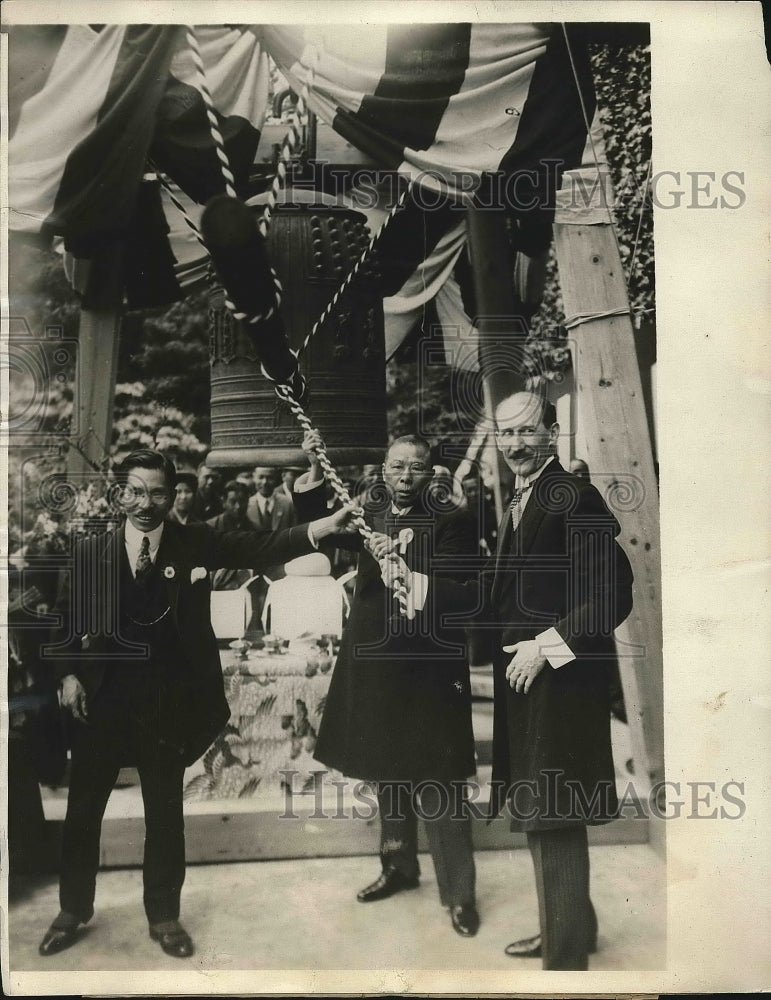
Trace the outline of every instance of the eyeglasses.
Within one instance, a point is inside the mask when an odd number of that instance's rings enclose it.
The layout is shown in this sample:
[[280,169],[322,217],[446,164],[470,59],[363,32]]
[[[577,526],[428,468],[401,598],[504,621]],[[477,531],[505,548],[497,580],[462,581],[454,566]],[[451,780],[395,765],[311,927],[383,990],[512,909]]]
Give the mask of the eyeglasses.
[[156,489],[149,491],[129,485],[126,485],[123,489],[121,495],[121,500],[124,505],[133,505],[139,503],[148,497],[152,504],[160,505],[168,501],[170,497],[170,491],[163,489]]
[[433,469],[425,466],[419,463],[413,463],[407,466],[402,462],[395,461],[386,463],[386,472],[400,474],[407,469],[414,475],[422,475],[426,473],[433,472]]

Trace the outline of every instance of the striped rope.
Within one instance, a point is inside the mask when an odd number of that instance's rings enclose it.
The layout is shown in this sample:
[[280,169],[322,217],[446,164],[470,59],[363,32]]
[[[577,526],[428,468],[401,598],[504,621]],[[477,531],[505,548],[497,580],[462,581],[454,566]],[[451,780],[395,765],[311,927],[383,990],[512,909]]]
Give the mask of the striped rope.
[[236,197],[235,182],[219,125],[213,99],[207,83],[204,65],[194,27],[190,25],[185,25],[186,38],[198,77],[198,87],[203,97],[211,135],[215,145],[216,151],[224,181],[226,193],[231,197]]
[[[328,456],[324,444],[316,448],[316,454],[325,476],[337,497],[345,505],[353,505],[353,501]],[[276,384],[275,390],[277,394],[287,405],[299,423],[306,432],[313,432],[315,429],[301,404],[297,400],[290,386],[285,383]],[[407,591],[403,584],[397,583],[394,587],[394,594],[403,613],[410,619],[414,618],[415,612],[409,603]],[[367,543],[374,534],[373,529],[365,521],[363,515],[355,514],[352,521]]]
[[630,283],[634,275],[638,249],[641,235],[641,231],[647,197],[651,182],[652,164],[652,160],[649,160],[646,175],[644,190],[639,212],[634,245],[629,272]]
[[299,353],[304,351],[313,337],[329,316],[350,284],[373,251],[384,232],[402,206],[413,187],[414,182],[411,177],[407,185],[391,209],[378,230],[373,236],[357,261],[315,323],[300,348]]
[[[184,205],[176,195],[170,178],[150,161],[151,165],[173,204],[181,214],[185,223],[195,236],[200,245],[208,252],[208,248],[196,223],[190,218]],[[270,318],[281,303],[282,287],[275,271],[271,268],[271,274],[274,282],[275,294],[275,304],[263,315],[249,318],[246,313],[240,312],[225,291],[225,304],[236,320],[242,320],[253,324]]]
[[[231,169],[223,137],[220,130],[213,99],[206,77],[205,69],[198,40],[193,25],[185,26],[186,38],[198,77],[198,88],[203,98],[211,135],[219,162],[226,193],[229,197],[236,198],[235,179]],[[276,314],[281,304],[283,290],[279,279],[274,269],[270,268],[274,289],[274,300],[270,307],[263,313],[251,316],[239,311],[233,302],[226,295],[225,304],[236,320],[243,321],[250,325],[256,325],[268,320]],[[196,224],[190,219],[182,203],[176,198],[168,178],[160,171],[156,170],[159,178],[168,192],[173,203],[181,213],[188,227],[194,232],[199,243],[206,249],[205,243]]]
[[306,75],[293,112],[289,128],[285,136],[277,164],[277,168],[259,226],[262,235],[267,236],[272,214],[277,202],[279,192],[286,187],[286,165],[290,162],[295,149],[302,139],[300,130],[302,118],[306,111],[309,93],[313,86],[316,69],[320,56],[318,48],[314,45],[309,45],[303,54],[302,64],[305,65],[305,55],[309,55]]
[[190,218],[184,205],[176,195],[170,178],[154,164],[153,160],[148,160],[148,164],[155,173],[160,182],[167,192],[172,203],[182,216],[183,220],[204,250],[208,253],[208,249],[199,229],[196,223]]

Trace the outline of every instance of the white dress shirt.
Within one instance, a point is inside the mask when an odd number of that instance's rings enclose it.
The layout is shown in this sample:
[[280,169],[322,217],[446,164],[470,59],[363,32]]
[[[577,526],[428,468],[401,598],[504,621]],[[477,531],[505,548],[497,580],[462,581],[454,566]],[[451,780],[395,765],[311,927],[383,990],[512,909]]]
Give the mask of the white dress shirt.
[[149,553],[151,561],[155,563],[163,529],[163,522],[150,532],[143,532],[134,526],[128,519],[125,525],[125,547],[132,576],[136,576],[136,565],[143,538],[148,537],[150,546]]
[[273,505],[273,497],[266,497],[260,493],[255,494],[257,505],[262,516],[269,515],[272,513]]
[[[555,669],[575,660],[575,656],[558,632],[553,626],[534,637],[539,642],[541,655],[545,657],[551,666]],[[517,475],[515,481],[515,488],[524,490],[521,497],[519,506],[521,519],[525,508],[533,491],[529,489],[543,472],[547,465],[556,458],[552,454],[540,468],[530,475],[525,477]],[[412,603],[416,610],[423,610],[428,591],[428,577],[424,574],[412,573]]]

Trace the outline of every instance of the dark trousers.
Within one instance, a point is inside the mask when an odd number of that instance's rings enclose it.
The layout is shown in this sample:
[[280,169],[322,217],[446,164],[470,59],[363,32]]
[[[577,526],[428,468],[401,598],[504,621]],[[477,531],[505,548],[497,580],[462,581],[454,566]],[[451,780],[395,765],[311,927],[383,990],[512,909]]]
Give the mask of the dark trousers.
[[417,815],[424,819],[429,847],[436,874],[441,904],[447,906],[473,903],[475,899],[475,869],[470,817],[466,808],[464,782],[423,782],[414,787],[408,782],[382,782],[377,785],[381,830],[380,853],[382,868],[394,867],[408,878],[420,876],[420,869],[417,854]]
[[527,833],[528,844],[534,864],[539,910],[543,968],[550,970],[586,970],[588,966],[588,952],[596,946],[597,930],[597,919],[589,894],[589,858],[586,826],[572,826],[559,829]]
[[107,802],[122,765],[135,764],[139,774],[144,807],[145,829],[143,876],[145,910],[150,924],[179,917],[180,894],[185,875],[185,852],[182,798],[184,766],[178,752],[158,739],[158,683],[150,667],[139,665],[128,668],[112,667],[88,710],[88,723],[73,722],[71,772],[66,819],[63,827],[60,884],[60,907],[85,922],[93,915],[97,871],[99,866],[101,823]]

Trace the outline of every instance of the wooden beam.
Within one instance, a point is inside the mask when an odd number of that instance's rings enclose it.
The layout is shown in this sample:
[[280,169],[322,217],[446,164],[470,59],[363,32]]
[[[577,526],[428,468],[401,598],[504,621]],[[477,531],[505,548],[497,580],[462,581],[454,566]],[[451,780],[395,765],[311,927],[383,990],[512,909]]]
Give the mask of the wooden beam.
[[90,307],[81,308],[78,341],[78,364],[74,391],[73,416],[67,470],[70,480],[93,479],[109,457],[113,425],[113,410],[118,358],[119,336],[123,305],[124,277],[124,246],[118,242],[106,246],[101,254],[82,265],[85,271],[77,281],[78,261],[75,265],[75,286],[85,288]]
[[74,392],[72,442],[68,454],[67,472],[70,479],[79,480],[94,474],[95,468],[101,468],[109,453],[113,424],[113,410],[118,353],[121,310],[117,307],[113,309],[81,310],[79,329],[77,377]]
[[620,668],[636,766],[638,794],[646,792],[642,783],[663,780],[663,666],[660,544],[657,482],[623,269],[611,222],[572,220],[568,211],[558,211],[554,228],[561,287],[566,316],[573,340],[574,375],[577,394],[577,413],[592,478],[618,517],[622,529],[621,542],[629,557],[635,575],[633,612],[617,633]]

